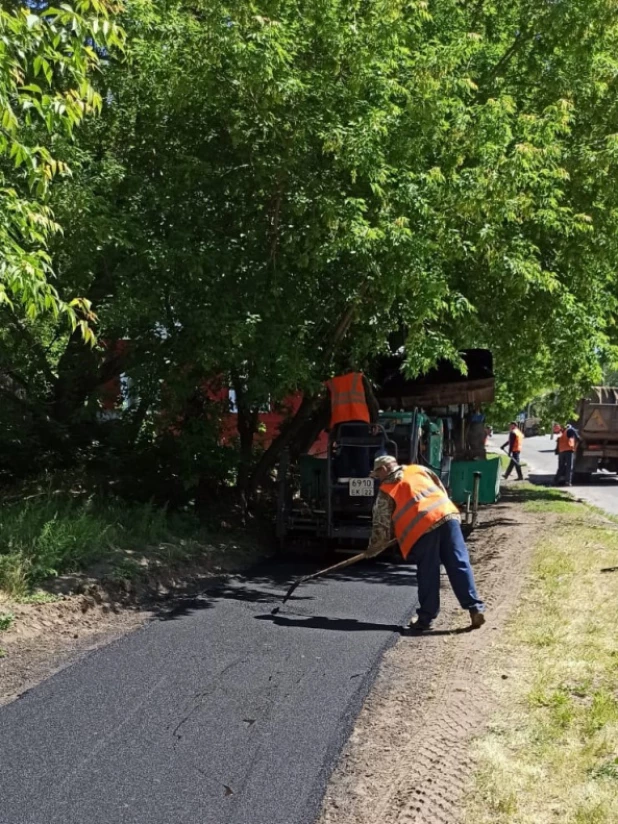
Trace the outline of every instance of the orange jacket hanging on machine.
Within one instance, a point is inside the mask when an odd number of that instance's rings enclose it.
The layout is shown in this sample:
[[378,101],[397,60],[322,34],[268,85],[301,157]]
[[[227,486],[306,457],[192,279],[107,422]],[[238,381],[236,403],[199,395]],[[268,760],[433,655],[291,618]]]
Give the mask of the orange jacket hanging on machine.
[[575,438],[567,436],[567,430],[564,430],[561,434],[558,440],[558,453],[569,452],[574,452],[576,447],[575,442]]
[[403,558],[407,558],[415,543],[436,524],[448,515],[458,514],[458,509],[449,498],[443,486],[432,477],[421,465],[410,465],[405,467],[402,481],[390,484],[382,484],[379,490],[390,496],[395,502],[395,510],[393,514],[393,526]]
[[330,425],[331,429],[338,424],[353,421],[358,421],[370,423],[370,414],[364,390],[362,373],[352,372],[344,375],[335,377],[325,383],[330,393],[331,403],[331,414]]

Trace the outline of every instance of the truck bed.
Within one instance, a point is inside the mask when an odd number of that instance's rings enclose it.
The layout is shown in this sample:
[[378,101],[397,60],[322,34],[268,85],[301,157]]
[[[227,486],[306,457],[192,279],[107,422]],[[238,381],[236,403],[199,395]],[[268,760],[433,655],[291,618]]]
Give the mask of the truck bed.
[[587,398],[580,401],[578,412],[579,416],[578,428],[583,441],[604,442],[618,442],[618,388],[608,387],[594,387]]

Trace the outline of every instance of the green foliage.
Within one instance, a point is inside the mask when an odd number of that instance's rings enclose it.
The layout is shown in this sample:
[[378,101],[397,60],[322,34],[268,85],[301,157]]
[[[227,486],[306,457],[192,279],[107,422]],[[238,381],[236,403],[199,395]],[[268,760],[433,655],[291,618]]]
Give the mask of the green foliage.
[[0,589],[13,596],[33,600],[32,589],[46,579],[66,573],[78,572],[99,561],[110,563],[117,557],[119,565],[126,561],[121,554],[122,550],[143,550],[148,546],[162,542],[181,542],[183,538],[199,536],[199,527],[195,519],[180,515],[172,516],[150,505],[132,505],[111,501],[75,498],[50,492],[40,497],[4,505],[0,531]]
[[[123,35],[112,19],[119,7],[108,0],[75,0],[55,8],[45,5],[39,11],[29,3],[0,8],[0,304],[19,304],[31,319],[44,312],[67,315],[73,325],[81,323],[86,340],[93,335],[87,325],[90,315],[88,303],[76,298],[69,303],[61,301],[55,288],[50,284],[51,262],[46,249],[51,236],[60,229],[47,202],[49,185],[55,176],[68,174],[67,163],[54,157],[54,140],[62,135],[70,137],[74,128],[88,115],[101,110],[101,96],[91,84],[91,76],[101,65],[100,51],[122,47]],[[79,322],[76,310],[83,316]]]
[[[600,363],[616,360],[618,195],[616,191],[618,112],[615,84],[618,13],[612,0],[571,0],[567,3],[495,0],[491,3],[307,0],[224,3],[219,0],[128,1],[118,20],[127,34],[126,62],[101,61],[102,116],[84,123],[73,144],[58,135],[57,146],[74,173],[53,187],[51,204],[65,234],[55,236],[51,256],[61,298],[82,294],[100,319],[100,340],[130,339],[130,351],[116,369],[130,375],[144,414],[127,413],[125,452],[138,440],[146,452],[162,442],[156,411],[165,408],[184,421],[191,394],[206,379],[235,385],[239,411],[239,479],[250,463],[258,408],[297,389],[311,395],[334,370],[367,363],[397,339],[406,346],[408,370],[417,374],[445,356],[456,362],[462,346],[487,346],[494,351],[499,384],[495,418],[509,417],[540,391],[558,389],[566,405],[601,377]],[[97,417],[96,392],[110,372],[104,346],[88,360],[67,335],[26,323],[7,334],[13,380],[23,379],[27,413],[41,442],[104,441],[83,426]],[[223,409],[207,397],[202,409],[203,428],[192,422],[179,437],[177,473],[186,484],[211,471],[224,484],[233,476],[217,428]],[[50,419],[66,429],[50,431]]]
[[41,605],[50,603],[54,603],[60,600],[60,596],[41,590],[36,590],[30,594],[19,597],[19,603],[27,605]]
[[14,621],[14,614],[10,613],[0,612],[0,632],[8,630],[12,625]]

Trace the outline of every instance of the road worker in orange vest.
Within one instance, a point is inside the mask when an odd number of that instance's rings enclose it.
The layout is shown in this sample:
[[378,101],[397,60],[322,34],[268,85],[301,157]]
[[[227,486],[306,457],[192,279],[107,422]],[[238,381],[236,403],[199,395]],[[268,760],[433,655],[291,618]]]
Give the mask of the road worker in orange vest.
[[[346,424],[373,424],[373,433],[378,434],[377,426],[379,413],[379,407],[368,380],[361,372],[350,372],[330,379],[326,383],[329,395],[329,423],[328,428],[332,431]],[[375,456],[387,453],[384,444],[377,448],[356,448],[336,447],[333,464],[336,477],[360,476],[367,477],[370,473]],[[348,433],[358,427],[346,427]],[[335,433],[335,444],[338,437]]]
[[[361,372],[350,372],[330,379],[323,384],[327,390],[315,414],[307,422],[297,440],[300,452],[306,451],[319,440],[321,432],[336,430],[339,425],[345,423],[368,423],[376,427],[379,419],[379,406],[369,382]],[[369,474],[373,461],[373,455],[367,467],[366,475]]]
[[506,481],[515,467],[518,480],[523,480],[523,475],[521,467],[521,454],[524,437],[516,422],[512,421],[509,426],[510,426],[509,438],[507,442],[500,447],[504,450],[508,445],[508,453],[511,459],[504,476]]
[[572,482],[574,466],[574,459],[577,448],[577,444],[580,439],[577,430],[569,424],[561,428],[557,438],[555,452],[558,456],[558,467],[554,482],[556,484],[563,483],[568,486],[572,486]]
[[368,549],[368,558],[378,555],[389,541],[396,536],[403,559],[417,565],[417,576],[419,604],[416,621],[410,623],[410,628],[416,632],[431,630],[440,608],[440,567],[444,566],[452,588],[462,608],[469,611],[472,628],[479,628],[485,623],[484,606],[477,593],[467,547],[462,534],[459,513],[438,477],[429,469],[420,465],[400,466],[393,456],[385,456],[375,459],[373,475],[382,483],[374,506],[372,533]]
[[369,383],[365,376],[360,372],[350,372],[330,379],[326,383],[330,401],[330,416],[329,429],[332,429],[340,423],[361,422],[374,424],[378,422],[379,407]]

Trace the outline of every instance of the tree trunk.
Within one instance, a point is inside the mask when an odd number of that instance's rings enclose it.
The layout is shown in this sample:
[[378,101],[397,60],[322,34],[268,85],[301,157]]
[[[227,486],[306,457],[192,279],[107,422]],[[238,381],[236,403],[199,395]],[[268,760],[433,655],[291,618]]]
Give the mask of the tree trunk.
[[66,424],[70,423],[76,412],[82,408],[90,394],[96,386],[98,369],[97,353],[83,342],[80,331],[74,331],[58,363],[58,376],[53,389],[51,405],[51,413],[53,418],[60,423]]
[[[247,492],[250,498],[255,496],[259,487],[263,485],[268,474],[276,464],[282,451],[289,446],[298,442],[306,443],[314,429],[314,423],[312,419],[316,414],[320,400],[320,396],[305,396],[292,420],[279,434],[264,453],[254,469],[248,481]],[[340,343],[347,333],[353,320],[356,304],[349,304],[342,314],[338,322],[333,328],[326,345],[324,357],[324,372],[328,371],[333,357]],[[359,298],[365,294],[368,287],[368,281],[361,286]],[[317,429],[316,438],[320,430],[323,426]]]
[[[84,342],[78,328],[71,336],[58,364],[57,377],[54,383],[50,401],[51,414],[57,422],[67,425],[71,423],[76,413],[82,409],[88,398],[96,388],[121,374],[125,360],[125,356],[117,356],[107,359],[101,364],[100,354]],[[95,311],[98,304],[107,296],[114,291],[114,277],[106,262],[102,260],[101,269],[90,286],[87,296]]]
[[249,497],[255,496],[259,487],[263,485],[268,474],[278,461],[282,451],[296,439],[310,420],[315,411],[319,398],[306,395],[302,401],[296,413],[288,424],[272,442],[268,448],[263,454],[254,469],[248,482],[247,491]]

